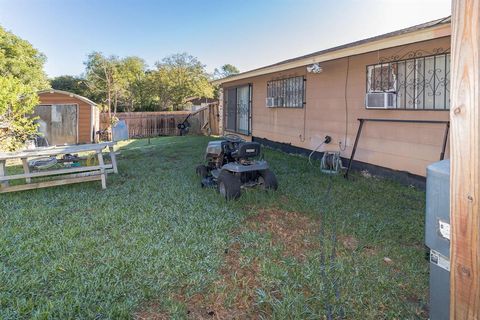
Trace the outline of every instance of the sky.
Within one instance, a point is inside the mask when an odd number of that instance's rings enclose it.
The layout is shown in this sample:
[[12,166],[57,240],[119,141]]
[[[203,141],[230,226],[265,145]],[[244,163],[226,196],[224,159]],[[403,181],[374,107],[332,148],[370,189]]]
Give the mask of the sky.
[[107,55],[116,55],[120,57],[135,55],[144,59],[151,68],[156,62],[171,54],[186,52],[196,57],[205,65],[208,72],[227,63],[235,65],[243,72],[291,58],[448,16],[451,10],[451,0],[232,0],[4,0],[0,0],[0,25],[31,43],[36,48],[47,56],[45,70],[50,77],[62,75],[80,75],[84,70],[84,62],[91,51],[99,51]]

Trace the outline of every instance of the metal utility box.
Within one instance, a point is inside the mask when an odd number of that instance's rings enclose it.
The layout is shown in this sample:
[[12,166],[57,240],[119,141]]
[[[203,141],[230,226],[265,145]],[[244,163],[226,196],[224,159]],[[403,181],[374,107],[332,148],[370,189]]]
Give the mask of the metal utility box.
[[450,223],[449,208],[450,202],[449,198],[450,160],[443,160],[427,167],[426,209],[425,238],[426,245],[430,250],[430,320],[449,320],[450,290]]

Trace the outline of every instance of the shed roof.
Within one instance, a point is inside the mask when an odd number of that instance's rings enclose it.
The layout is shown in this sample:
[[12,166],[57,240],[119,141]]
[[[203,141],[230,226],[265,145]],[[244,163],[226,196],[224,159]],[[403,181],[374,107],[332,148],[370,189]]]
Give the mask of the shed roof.
[[[395,37],[431,29],[441,26],[449,25],[451,21],[451,16],[446,17],[395,31],[372,37],[319,51],[293,58],[269,65],[237,74],[213,81],[214,84],[219,84],[259,75],[288,69],[321,61],[317,61],[315,60],[330,53],[338,52],[347,49],[359,47],[363,45],[388,39]],[[419,38],[421,40],[411,40],[414,42],[428,40],[428,37],[433,38],[437,37],[436,33],[424,36],[425,39]],[[286,66],[283,69],[282,66]]]
[[50,93],[55,93],[67,95],[71,97],[74,97],[92,106],[96,106],[98,105],[89,99],[80,95],[73,93],[61,90],[51,89],[47,89],[49,90],[42,90],[37,92],[37,94]]

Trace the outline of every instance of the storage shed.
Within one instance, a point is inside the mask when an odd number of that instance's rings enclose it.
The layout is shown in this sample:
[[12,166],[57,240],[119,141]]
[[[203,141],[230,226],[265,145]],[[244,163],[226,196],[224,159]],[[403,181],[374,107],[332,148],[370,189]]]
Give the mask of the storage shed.
[[58,90],[47,90],[38,92],[40,103],[35,110],[34,115],[39,117],[39,130],[47,140],[49,145],[80,144],[97,142],[98,138],[96,131],[100,129],[100,117],[99,110],[96,104],[90,100],[82,96],[69,92]]

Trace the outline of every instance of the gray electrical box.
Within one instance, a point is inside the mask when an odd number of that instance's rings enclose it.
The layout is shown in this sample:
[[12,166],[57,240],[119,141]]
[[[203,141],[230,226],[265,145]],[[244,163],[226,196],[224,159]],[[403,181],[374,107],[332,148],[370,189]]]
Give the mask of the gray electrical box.
[[450,168],[450,160],[443,160],[427,167],[426,209],[425,236],[425,241],[426,245],[430,250],[430,320],[449,320],[450,290],[450,218],[449,214],[450,208],[449,192]]

